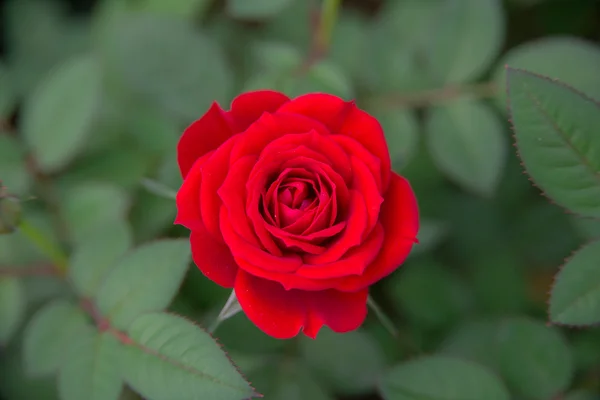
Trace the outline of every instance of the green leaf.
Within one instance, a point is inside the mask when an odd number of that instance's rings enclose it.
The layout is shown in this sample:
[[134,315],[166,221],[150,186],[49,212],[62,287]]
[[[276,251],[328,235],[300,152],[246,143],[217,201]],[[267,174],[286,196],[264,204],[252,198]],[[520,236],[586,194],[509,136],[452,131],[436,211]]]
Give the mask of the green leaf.
[[211,4],[211,0],[174,0],[167,2],[160,0],[144,0],[135,5],[139,11],[144,12],[155,13],[161,15],[171,15],[189,18],[191,19],[203,16],[208,10]]
[[382,394],[385,400],[452,400],[456,399],[467,400],[509,400],[510,396],[507,390],[499,379],[484,367],[472,362],[443,356],[430,356],[419,358],[396,366],[383,378],[381,389]]
[[102,41],[102,50],[108,70],[129,90],[181,120],[181,122],[188,123],[198,118],[204,110],[208,109],[213,101],[225,101],[230,94],[232,78],[230,68],[227,64],[220,48],[192,25],[191,21],[181,19],[142,13],[135,15],[131,14],[118,16],[106,31]]
[[419,232],[417,237],[419,241],[418,245],[414,246],[410,254],[413,255],[426,253],[428,251],[432,249],[440,243],[444,239],[448,232],[447,224],[441,221],[424,218],[420,220]]
[[227,0],[226,7],[226,11],[232,18],[249,19],[265,19],[273,17],[289,6],[294,0],[255,0],[251,1],[243,0]]
[[138,193],[132,208],[131,215],[132,223],[136,240],[141,241],[150,240],[154,238],[168,227],[172,226],[174,220],[176,216],[177,210],[172,199],[161,197],[146,191]]
[[[499,63],[493,78],[499,88],[504,88],[506,83],[506,75],[505,66],[527,70],[565,82],[577,90],[582,91],[596,99],[600,99],[600,80],[598,76],[598,65],[600,65],[600,46],[588,41],[583,40],[577,37],[565,36],[553,36],[534,40],[513,48],[505,54]],[[506,110],[506,90],[499,90],[497,102],[500,109]]]
[[4,135],[0,131],[0,179],[3,185],[7,187],[10,193],[21,195],[26,194],[30,188],[32,180],[25,163],[25,153],[20,143],[14,138],[8,135]]
[[459,358],[467,359],[481,364],[492,369],[497,369],[498,364],[497,343],[497,333],[500,325],[496,320],[480,320],[470,321],[460,326],[454,330],[446,337],[439,350],[440,353]]
[[[4,119],[14,110],[17,101],[15,93],[11,86],[10,77],[9,72],[4,63],[0,61],[0,120]],[[0,145],[0,149],[2,148]]]
[[581,326],[600,323],[600,270],[597,263],[600,258],[600,241],[595,241],[586,245],[579,250],[570,258],[557,275],[551,292],[549,312],[551,320],[556,323]]
[[481,76],[490,66],[502,49],[505,33],[505,14],[501,0],[464,0],[460,1],[446,1],[440,6],[430,33],[431,41],[427,48],[427,57],[432,73],[441,84],[448,83],[458,83],[471,81]]
[[274,400],[332,400],[332,398],[302,363],[289,360],[276,365],[272,365],[249,372],[249,376],[259,392],[263,393],[265,399]]
[[126,221],[118,220],[109,222],[92,232],[90,236],[84,237],[75,248],[71,257],[68,275],[78,294],[84,297],[91,297],[95,296],[100,285],[107,274],[113,267],[116,262],[131,246],[133,241],[131,228]]
[[112,221],[119,221],[125,218],[130,203],[127,193],[122,189],[107,183],[82,182],[67,188],[62,194],[64,207],[63,211],[65,220],[69,229],[70,236],[73,242],[77,243],[89,236],[97,229]]
[[25,363],[25,367],[29,375],[33,377],[47,375],[57,370],[62,362],[64,353],[70,346],[73,340],[86,326],[86,316],[80,308],[68,302],[61,300],[55,300],[37,311],[29,322],[25,329],[23,347]]
[[131,189],[137,186],[140,180],[147,172],[151,164],[152,160],[147,154],[140,150],[135,148],[123,146],[123,149],[110,149],[102,151],[96,151],[75,162],[58,180],[58,185],[73,185],[87,182],[110,183],[126,189]]
[[371,44],[368,40],[369,36],[364,34],[369,28],[369,21],[364,14],[348,9],[341,8],[339,15],[332,34],[329,52],[329,58],[337,65],[342,66],[349,76],[356,80],[361,79],[366,60],[364,56]]
[[0,346],[9,342],[13,335],[17,330],[24,316],[26,304],[25,293],[20,281],[14,278],[4,278],[0,277]]
[[450,104],[430,109],[426,117],[425,126],[429,150],[434,161],[441,170],[450,178],[467,190],[483,196],[492,196],[499,184],[507,154],[507,143],[501,123],[492,110],[482,103],[468,99],[456,101]]
[[412,159],[418,149],[420,128],[415,113],[409,110],[393,110],[377,109],[373,108],[370,112],[380,123],[384,131],[393,165],[397,171],[408,164]]
[[424,260],[418,263],[412,264],[402,269],[401,273],[387,281],[386,289],[390,297],[410,320],[416,324],[430,328],[443,326],[457,319],[468,310],[471,293],[461,279],[449,269],[428,260]]
[[576,390],[567,394],[563,397],[563,400],[598,400],[597,393],[591,391],[580,389],[581,390]]
[[385,366],[385,358],[383,352],[369,335],[363,332],[356,331],[343,334],[338,334],[328,329],[323,329],[316,340],[309,339],[301,341],[301,353],[307,364],[318,378],[336,393],[345,394],[364,394],[374,388],[379,377]]
[[62,400],[119,400],[119,396],[122,390],[122,381],[118,367],[120,360],[120,350],[118,340],[109,333],[99,333],[92,328],[81,333],[71,345],[58,374],[58,390]]
[[371,25],[371,30],[366,32],[368,36],[368,48],[363,56],[366,65],[363,69],[364,78],[371,89],[379,93],[386,92],[400,92],[405,93],[433,88],[439,85],[432,76],[426,53],[426,42],[430,35],[431,28],[437,22],[435,18],[443,1],[435,1],[407,0],[405,1],[388,1],[379,12],[377,18]]
[[597,128],[600,124],[600,104],[582,94],[563,84],[526,71],[507,68],[510,113],[515,132],[516,143],[527,172],[540,188],[557,203],[576,213],[594,217],[600,217],[600,137],[597,133]]
[[570,386],[574,371],[573,358],[567,343],[560,331],[552,327],[547,327],[544,323],[531,319],[519,318],[505,321],[499,328],[497,335],[497,351],[499,355],[499,371],[507,384],[513,391],[527,398],[543,400],[551,398],[564,391]]
[[131,343],[124,347],[122,355],[122,365],[121,372],[126,382],[144,397],[150,400],[185,400],[190,399],[239,400],[251,397],[255,394],[251,387],[238,372],[218,345],[208,333],[181,317],[164,313],[149,313],[136,318],[127,330]]
[[89,132],[99,105],[101,93],[101,81],[100,70],[96,59],[89,55],[72,58],[56,69],[37,87],[32,96],[24,105],[23,114],[23,133],[39,165],[44,171],[53,172],[65,166],[78,151],[85,142],[85,138]]
[[140,314],[145,312],[161,310],[167,307],[173,298],[182,282],[188,267],[191,258],[188,240],[163,239],[139,246],[120,259],[101,286],[97,296],[97,305],[102,314],[109,319],[114,326],[119,329],[124,329]]

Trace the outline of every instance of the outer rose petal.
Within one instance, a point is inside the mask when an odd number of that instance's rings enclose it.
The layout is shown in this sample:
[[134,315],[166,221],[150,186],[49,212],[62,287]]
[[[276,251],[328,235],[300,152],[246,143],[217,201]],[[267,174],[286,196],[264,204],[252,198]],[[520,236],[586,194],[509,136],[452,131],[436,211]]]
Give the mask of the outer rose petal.
[[265,112],[273,113],[282,105],[290,100],[286,95],[272,90],[259,90],[241,94],[232,101],[230,113],[234,120],[238,131],[244,131],[253,123]]
[[238,272],[238,267],[232,256],[230,251],[224,244],[217,241],[205,228],[201,226],[193,231],[190,236],[190,240],[192,256],[195,263],[205,276],[219,285],[231,289],[234,285],[236,275]]
[[337,96],[321,93],[311,93],[294,98],[279,109],[277,113],[296,113],[316,119],[328,127],[333,134],[342,134],[353,138],[359,142],[374,155],[380,159],[382,164],[381,168],[383,189],[386,189],[390,178],[391,162],[387,144],[382,127],[376,119],[356,106],[353,102],[347,102]]
[[319,330],[323,325],[327,325],[335,332],[345,332],[353,330],[359,327],[365,319],[367,313],[366,302],[368,294],[367,289],[352,293],[344,293],[333,290],[327,290],[316,292],[306,292],[298,290],[286,291],[281,285],[276,282],[261,279],[240,270],[235,283],[235,292],[242,308],[250,320],[265,333],[279,339],[288,339],[297,335],[302,328],[307,336],[315,338]]
[[174,223],[182,225],[191,230],[203,226],[200,211],[200,198],[201,176],[202,167],[207,158],[211,154],[210,152],[196,161],[186,177],[176,196],[176,203],[178,211]]
[[203,116],[194,122],[185,130],[180,139],[177,146],[177,151],[178,163],[182,176],[184,179],[197,159],[218,147],[234,134],[234,120],[215,102]]
[[384,241],[380,252],[375,260],[367,267],[362,276],[350,276],[342,280],[335,287],[340,290],[351,292],[365,288],[378,281],[393,272],[404,262],[416,240],[419,227],[419,212],[416,198],[410,185],[406,179],[392,172],[389,189],[381,208],[380,222],[383,226],[385,233]]

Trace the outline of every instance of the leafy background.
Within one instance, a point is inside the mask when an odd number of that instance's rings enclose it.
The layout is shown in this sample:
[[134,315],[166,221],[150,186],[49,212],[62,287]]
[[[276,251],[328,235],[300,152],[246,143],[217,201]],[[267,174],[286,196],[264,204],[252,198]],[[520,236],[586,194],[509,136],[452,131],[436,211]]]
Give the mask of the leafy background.
[[[558,79],[600,100],[600,2],[593,0],[344,0],[327,54],[315,54],[313,43],[320,1],[300,0],[6,0],[1,2],[0,105],[0,178],[11,194],[19,197],[30,228],[0,238],[0,396],[3,400],[92,399],[191,399],[202,391],[211,399],[242,398],[241,392],[227,392],[224,387],[248,388],[210,337],[188,321],[209,327],[230,294],[189,265],[184,229],[171,225],[176,212],[173,200],[156,195],[157,183],[175,189],[181,184],[174,151],[179,134],[215,100],[225,106],[239,91],[272,87],[292,96],[311,91],[326,91],[356,102],[382,121],[396,170],[409,178],[417,194],[422,214],[421,241],[403,267],[373,288],[372,295],[399,332],[392,336],[372,311],[362,329],[341,336],[324,329],[317,339],[274,340],[261,333],[240,313],[222,323],[213,334],[257,392],[269,399],[428,399],[593,400],[600,391],[600,333],[597,328],[581,330],[548,324],[548,295],[557,270],[576,249],[600,235],[600,222],[580,218],[547,200],[528,179],[514,149],[506,107],[505,64]],[[598,246],[591,244],[576,260],[589,266],[596,323],[600,318]],[[228,382],[221,386],[185,375],[189,370],[161,364],[160,360],[185,356],[200,372],[203,368]],[[88,327],[89,314],[98,326],[109,323],[139,345],[120,352],[115,337]],[[51,240],[45,247],[66,249],[69,258],[33,247],[24,237],[32,230]],[[120,258],[132,246],[137,250]]]

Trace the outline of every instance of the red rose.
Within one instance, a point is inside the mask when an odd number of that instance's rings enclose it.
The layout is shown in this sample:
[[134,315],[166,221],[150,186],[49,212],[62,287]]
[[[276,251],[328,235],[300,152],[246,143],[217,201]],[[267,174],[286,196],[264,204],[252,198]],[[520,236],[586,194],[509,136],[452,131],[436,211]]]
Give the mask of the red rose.
[[291,99],[280,93],[266,90],[242,94],[233,101],[229,111],[224,111],[215,103],[207,113],[185,130],[178,145],[178,162],[184,181],[177,195],[178,214],[175,222],[191,230],[190,242],[194,261],[206,276],[221,286],[234,289],[240,305],[250,320],[266,333],[277,338],[292,338],[301,330],[313,339],[324,324],[339,333],[357,329],[367,316],[366,304],[369,286],[391,273],[405,260],[415,242],[418,229],[418,209],[414,193],[406,180],[392,171],[388,149],[382,129],[378,121],[354,105],[332,95],[315,93]]

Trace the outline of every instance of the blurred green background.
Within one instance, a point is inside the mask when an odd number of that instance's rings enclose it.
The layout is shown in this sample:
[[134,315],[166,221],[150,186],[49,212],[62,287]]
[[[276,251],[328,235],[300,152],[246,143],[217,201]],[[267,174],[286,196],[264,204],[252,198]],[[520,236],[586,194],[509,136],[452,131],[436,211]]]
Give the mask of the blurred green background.
[[[215,335],[265,399],[381,399],[380,382],[393,365],[417,355],[440,352],[478,361],[498,372],[517,400],[588,400],[600,398],[600,330],[572,330],[547,326],[547,298],[554,276],[566,257],[588,240],[600,236],[600,221],[577,219],[551,203],[529,182],[518,160],[507,121],[503,82],[505,63],[560,79],[600,100],[600,0],[344,0],[327,54],[317,60],[310,57],[321,1],[297,0],[0,0],[0,179],[12,194],[22,197],[26,215],[68,249],[110,221],[129,221],[139,243],[161,236],[186,236],[187,230],[172,225],[176,210],[174,202],[151,193],[139,182],[148,177],[176,190],[181,184],[174,151],[180,133],[216,100],[225,108],[238,92],[269,87],[293,95],[322,90],[356,102],[379,119],[388,139],[395,170],[410,179],[419,199],[422,221],[419,243],[404,266],[373,288],[372,294],[401,333],[393,338],[372,313],[360,331],[338,336],[324,329],[316,340],[277,341],[264,335],[240,314],[222,324]],[[18,335],[9,343],[0,343],[0,396],[1,400],[57,399],[53,380],[30,380],[20,368]],[[208,325],[229,295],[193,267],[171,309]],[[46,261],[19,234],[0,237],[0,266],[20,268]],[[51,277],[26,277],[28,315],[50,298],[70,296],[65,284]],[[127,392],[122,399],[137,399],[137,395]]]

